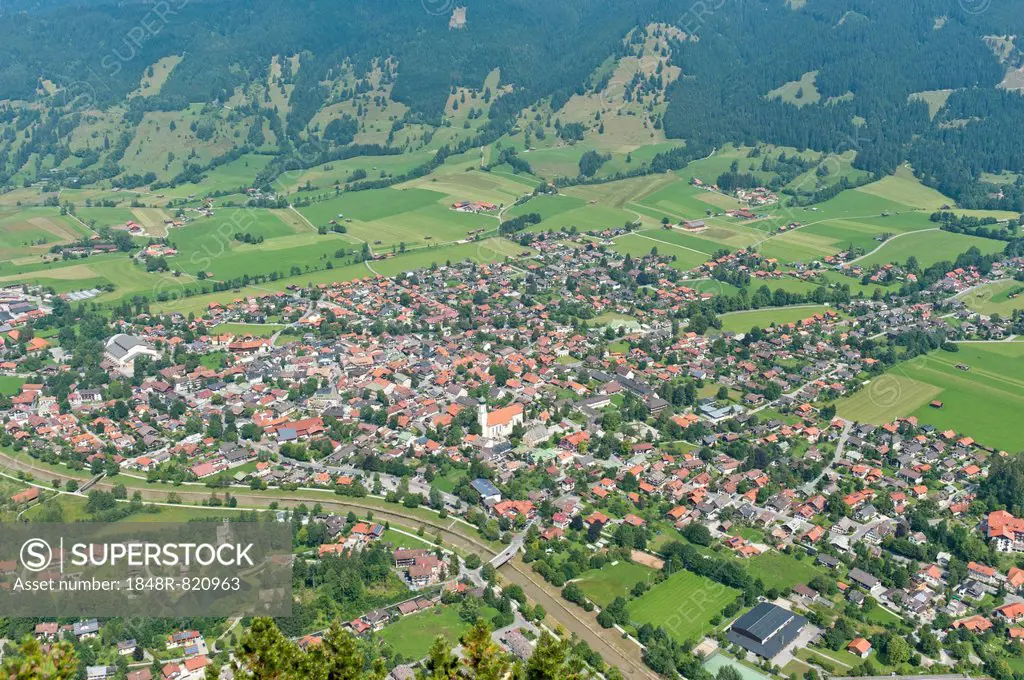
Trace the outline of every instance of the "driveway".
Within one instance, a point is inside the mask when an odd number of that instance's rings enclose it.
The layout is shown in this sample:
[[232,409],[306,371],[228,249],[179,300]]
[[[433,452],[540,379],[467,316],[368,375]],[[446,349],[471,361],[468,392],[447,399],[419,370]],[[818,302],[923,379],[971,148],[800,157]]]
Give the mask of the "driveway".
[[794,654],[796,650],[807,647],[811,642],[819,637],[821,631],[818,627],[808,623],[793,642],[785,648],[775,657],[771,660],[773,664],[778,666],[783,667],[791,661],[796,658]]

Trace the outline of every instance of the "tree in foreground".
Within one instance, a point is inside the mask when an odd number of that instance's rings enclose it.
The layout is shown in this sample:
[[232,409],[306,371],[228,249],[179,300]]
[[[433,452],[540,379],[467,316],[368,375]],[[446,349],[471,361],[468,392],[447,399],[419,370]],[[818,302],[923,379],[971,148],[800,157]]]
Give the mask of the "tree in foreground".
[[526,666],[526,680],[582,680],[591,676],[579,655],[573,653],[568,640],[560,640],[545,630],[541,634],[536,647]]
[[468,680],[502,680],[510,675],[519,676],[521,669],[492,640],[492,631],[489,625],[479,618],[466,632],[462,638],[462,656],[461,660],[453,655],[451,646],[443,636],[436,637],[428,655],[426,667],[418,673],[419,680],[451,680],[464,677]]
[[304,650],[283,635],[270,618],[256,618],[240,642],[234,663],[235,677],[241,680],[383,680],[386,671],[381,660],[377,659],[374,664],[368,664],[355,638],[345,631],[335,622],[320,644]]
[[27,636],[16,648],[14,652],[6,656],[0,669],[0,678],[7,680],[69,680],[77,676],[78,659],[73,647],[67,642],[53,643],[45,654],[39,641]]

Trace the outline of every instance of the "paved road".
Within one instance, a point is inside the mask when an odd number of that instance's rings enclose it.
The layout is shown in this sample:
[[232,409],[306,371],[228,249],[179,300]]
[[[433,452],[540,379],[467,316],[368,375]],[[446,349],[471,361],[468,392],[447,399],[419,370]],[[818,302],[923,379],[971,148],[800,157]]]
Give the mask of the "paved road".
[[[328,472],[333,476],[341,475],[359,478],[368,489],[372,489],[375,478],[379,475],[380,482],[385,491],[392,491],[396,490],[401,480],[400,478],[386,473],[369,472],[350,466],[344,466],[326,465],[320,462],[300,461],[282,457],[283,465],[287,467],[299,467],[316,472]],[[411,476],[408,481],[408,488],[411,493],[417,493],[428,499],[432,489],[431,485],[420,479]],[[457,496],[441,491],[441,498],[451,511],[460,505],[460,500]]]
[[853,425],[853,421],[845,420],[843,428],[839,439],[837,445],[836,451],[833,459],[814,480],[807,482],[802,488],[803,493],[807,495],[811,494],[815,489],[817,484],[827,473],[831,469],[834,462],[842,458],[843,452]]
[[[657,679],[657,675],[643,664],[639,648],[634,643],[622,639],[617,631],[602,629],[596,622],[595,617],[561,598],[557,590],[546,583],[517,557],[501,568],[500,573],[506,581],[520,585],[532,600],[542,605],[555,622],[584,640],[610,664],[619,668],[625,678],[634,679],[642,678]],[[229,487],[222,489],[231,493],[243,508],[267,508],[273,501],[282,505],[304,503],[311,505],[318,502],[324,509],[342,513],[352,511],[361,514],[371,510],[376,520],[393,522],[407,526],[425,526],[427,530],[440,532],[444,541],[466,552],[475,552],[488,561],[499,553],[456,521],[440,520],[426,520],[397,505],[392,508],[371,507],[359,504],[358,500],[321,494],[304,496],[299,492],[269,495],[241,488]],[[145,500],[165,502],[169,493],[176,493],[181,500],[197,503],[209,498],[213,489],[191,490],[187,485],[162,489],[131,487],[130,492],[138,490]],[[11,470],[28,472],[47,481],[54,478],[81,480],[63,471],[57,472],[13,459],[0,452],[0,465]],[[104,479],[96,483],[94,488],[110,490],[116,481]]]
[[927,229],[904,232],[895,235],[884,241],[877,247],[867,253],[847,262],[847,265],[853,264],[859,261],[869,257],[899,238],[912,234],[919,234],[924,232],[939,231],[939,228],[929,228]]

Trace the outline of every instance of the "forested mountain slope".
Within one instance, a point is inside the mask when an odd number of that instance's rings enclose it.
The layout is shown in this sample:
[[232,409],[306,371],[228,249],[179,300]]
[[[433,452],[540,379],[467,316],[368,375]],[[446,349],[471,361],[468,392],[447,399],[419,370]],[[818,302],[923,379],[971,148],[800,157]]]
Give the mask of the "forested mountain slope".
[[[1013,174],[1024,171],[1024,139],[1016,130],[1024,115],[1022,56],[1017,41],[1024,15],[1011,0],[787,0],[725,0],[691,7],[661,0],[513,0],[509,2],[434,0],[356,0],[340,3],[305,0],[159,0],[155,2],[7,0],[0,38],[0,186],[40,182],[79,186],[102,182],[126,186],[192,180],[209,167],[248,151],[278,156],[268,173],[289,163],[314,164],[340,157],[464,149],[519,137],[524,126],[552,132],[569,144],[605,133],[601,115],[622,106],[623,74],[631,76],[628,97],[647,89],[643,110],[631,110],[652,142],[687,144],[686,156],[695,157],[728,142],[766,142],[822,151],[855,153],[858,169],[885,175],[907,160],[924,180],[966,205],[1024,209],[1024,190]],[[642,147],[641,134],[619,135],[617,143]],[[588,122],[563,135],[560,119]]]

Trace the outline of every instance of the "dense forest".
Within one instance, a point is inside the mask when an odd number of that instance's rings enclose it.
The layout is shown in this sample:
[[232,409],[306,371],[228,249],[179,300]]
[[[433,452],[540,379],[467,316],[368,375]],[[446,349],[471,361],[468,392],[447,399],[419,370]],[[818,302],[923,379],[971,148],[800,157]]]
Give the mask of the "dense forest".
[[[909,159],[923,180],[969,207],[998,207],[1020,211],[1024,205],[1024,188],[1019,184],[1005,188],[1001,198],[991,197],[998,189],[977,183],[983,173],[1024,168],[1024,140],[1012,133],[1014,120],[1024,120],[1024,98],[1019,93],[996,89],[1006,71],[982,36],[1019,32],[1024,16],[1008,3],[993,3],[987,12],[972,14],[966,4],[948,1],[883,3],[870,0],[815,0],[796,12],[769,0],[736,0],[720,11],[704,15],[697,25],[699,39],[679,42],[673,50],[674,60],[687,76],[674,83],[663,125],[670,136],[702,141],[706,145],[762,141],[824,151],[856,153],[855,166],[876,173],[889,173]],[[789,102],[764,96],[775,88],[813,72],[820,103],[798,107]],[[914,94],[949,89],[955,90],[932,121],[927,104]]]

